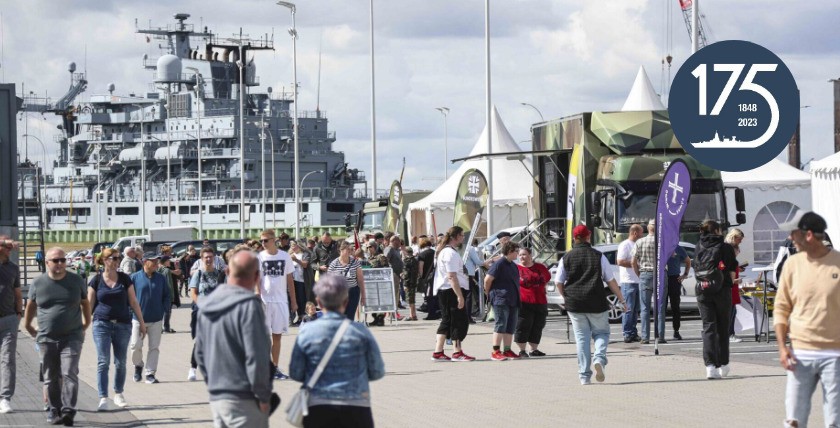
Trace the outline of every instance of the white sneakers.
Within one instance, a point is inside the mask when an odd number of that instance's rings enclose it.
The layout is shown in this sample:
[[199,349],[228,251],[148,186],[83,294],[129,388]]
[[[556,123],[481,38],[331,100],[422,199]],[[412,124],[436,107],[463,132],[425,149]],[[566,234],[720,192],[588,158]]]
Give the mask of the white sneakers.
[[731,335],[729,338],[730,343],[741,343],[742,341],[743,340],[735,335]]
[[121,408],[125,408],[127,405],[127,403],[122,393],[116,393],[113,400],[115,405]]
[[592,363],[592,367],[595,372],[595,378],[597,382],[604,382],[605,378],[604,368],[601,362],[596,362]]
[[189,371],[187,379],[189,381],[196,381],[197,379],[196,373],[196,369],[194,368],[190,368]]
[[722,365],[718,370],[719,374],[721,378],[726,377],[729,375],[730,369],[728,365]]
[[99,412],[108,410],[108,399],[103,397],[104,398],[100,398],[100,399],[97,410]]
[[706,366],[706,375],[707,379],[719,379],[722,377],[721,376],[718,369],[712,365],[708,365],[710,366]]
[[3,414],[10,413],[13,411],[11,407],[10,402],[8,399],[0,399],[0,414]]

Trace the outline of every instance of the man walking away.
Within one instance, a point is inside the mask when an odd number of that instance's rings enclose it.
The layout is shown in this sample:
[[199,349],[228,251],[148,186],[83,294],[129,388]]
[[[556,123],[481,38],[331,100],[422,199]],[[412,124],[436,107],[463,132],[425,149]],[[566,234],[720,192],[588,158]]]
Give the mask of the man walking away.
[[[171,307],[171,290],[164,276],[158,272],[160,262],[160,256],[156,254],[147,254],[144,258],[143,270],[130,275],[135,287],[135,293],[147,328],[148,350],[145,368],[146,376],[144,381],[148,384],[155,384],[160,382],[155,377],[159,356],[159,348],[162,332],[162,324],[166,309]],[[134,382],[141,382],[144,366],[143,357],[143,344],[144,338],[140,331],[140,324],[137,317],[133,314],[132,325],[132,333],[129,348],[131,352],[132,361],[135,367]]]
[[[681,315],[680,308],[682,289],[682,282],[686,279],[691,268],[691,260],[684,248],[678,245],[677,246],[674,253],[667,261],[667,296],[671,306],[673,330],[673,338],[676,340],[682,340],[679,330],[681,325]],[[681,274],[680,265],[684,264],[684,269]]]
[[[603,382],[605,378],[604,370],[607,363],[606,355],[610,332],[607,295],[603,283],[607,282],[610,289],[619,299],[622,305],[627,306],[616,281],[612,275],[610,265],[605,256],[590,246],[590,230],[582,223],[573,229],[574,244],[572,250],[566,253],[559,264],[555,282],[559,291],[565,300],[565,305],[574,330],[579,364],[579,374],[581,385],[590,385],[593,369],[598,382]],[[590,341],[594,338],[595,344],[594,363],[590,351]]]
[[[48,250],[46,256],[48,270],[46,275],[39,276],[30,287],[25,317],[25,328],[38,344],[43,365],[44,384],[48,392],[49,408],[47,419],[48,423],[55,425],[73,426],[79,385],[78,378],[79,362],[85,331],[91,323],[91,308],[87,297],[85,279],[67,270],[67,258],[63,249],[55,247]],[[38,329],[33,328],[32,321],[37,315],[38,321]]]
[[641,238],[643,231],[641,225],[634,224],[629,227],[629,235],[627,239],[620,243],[617,252],[617,263],[619,267],[619,279],[622,293],[629,305],[624,308],[624,313],[622,317],[622,328],[625,343],[640,341],[636,325],[638,320],[637,313],[639,306],[639,278],[632,267],[633,251],[636,241]]
[[[779,226],[781,230],[789,230],[791,239],[799,252],[787,259],[780,276],[780,285],[775,299],[774,322],[781,365],[787,370],[786,407],[785,427],[807,428],[813,394],[818,382],[822,385],[824,421],[826,427],[840,426],[840,252],[824,246],[826,223],[822,217],[812,212],[805,213],[798,211],[791,222]],[[789,336],[790,346],[785,344]]]
[[268,417],[272,389],[269,353],[269,344],[265,339],[269,334],[260,298],[254,294],[255,286],[260,282],[259,257],[249,249],[236,250],[231,259],[228,283],[218,286],[212,294],[200,298],[195,345],[195,357],[210,394],[210,403],[215,427],[268,427]]
[[16,350],[18,327],[22,313],[22,298],[19,266],[9,260],[10,252],[15,248],[15,244],[8,236],[0,235],[0,414],[12,413],[11,400],[15,392],[16,372]]

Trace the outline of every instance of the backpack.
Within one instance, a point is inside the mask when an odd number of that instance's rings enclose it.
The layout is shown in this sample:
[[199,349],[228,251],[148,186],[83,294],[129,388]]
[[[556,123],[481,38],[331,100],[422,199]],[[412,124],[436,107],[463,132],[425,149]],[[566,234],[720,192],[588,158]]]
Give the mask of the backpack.
[[694,267],[696,280],[695,291],[696,295],[704,295],[708,296],[717,294],[721,290],[724,280],[724,276],[723,271],[725,267],[723,263],[721,251],[722,244],[711,247],[701,247],[701,250],[696,254]]

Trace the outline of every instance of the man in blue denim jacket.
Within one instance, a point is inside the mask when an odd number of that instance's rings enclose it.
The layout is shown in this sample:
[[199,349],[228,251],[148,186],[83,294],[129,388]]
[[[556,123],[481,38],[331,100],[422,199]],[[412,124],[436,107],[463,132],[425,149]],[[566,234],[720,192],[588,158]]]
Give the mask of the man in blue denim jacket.
[[[372,427],[373,423],[370,401],[369,381],[378,380],[384,376],[385,370],[378,345],[369,330],[362,323],[353,323],[347,330],[310,394],[309,413],[304,420],[305,426],[338,426],[340,421],[344,426]],[[336,275],[323,275],[314,288],[319,306],[323,309],[324,315],[316,321],[308,323],[301,328],[293,349],[290,367],[290,378],[306,384],[321,360],[344,318],[343,313],[348,301],[348,287],[344,277]]]

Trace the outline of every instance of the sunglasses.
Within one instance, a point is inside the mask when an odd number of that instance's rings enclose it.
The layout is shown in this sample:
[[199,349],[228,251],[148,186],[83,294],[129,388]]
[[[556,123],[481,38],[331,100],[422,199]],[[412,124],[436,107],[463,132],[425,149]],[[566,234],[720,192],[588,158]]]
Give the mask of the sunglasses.
[[106,258],[110,260],[118,261],[122,259],[122,257],[118,256],[111,256],[109,257]]
[[268,242],[273,241],[272,239],[261,239],[260,242],[264,244]]
[[64,258],[54,258],[47,261],[49,261],[56,264],[62,263],[66,263],[68,259]]

